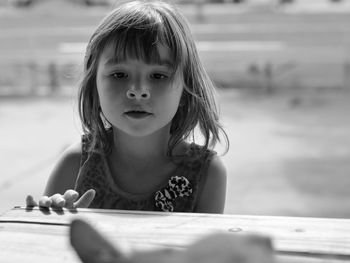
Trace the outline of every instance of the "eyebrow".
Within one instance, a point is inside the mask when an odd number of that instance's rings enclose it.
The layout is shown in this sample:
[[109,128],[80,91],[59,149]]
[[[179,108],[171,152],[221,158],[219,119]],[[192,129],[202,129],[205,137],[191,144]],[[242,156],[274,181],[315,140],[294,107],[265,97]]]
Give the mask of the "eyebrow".
[[[167,59],[163,60],[158,60],[154,62],[150,63],[145,63],[151,65],[156,65],[165,66],[169,68],[174,68],[174,63]],[[106,66],[110,66],[118,64],[122,64],[126,62],[126,60],[124,59],[120,60],[122,59],[112,58],[110,58],[106,60],[104,64]]]

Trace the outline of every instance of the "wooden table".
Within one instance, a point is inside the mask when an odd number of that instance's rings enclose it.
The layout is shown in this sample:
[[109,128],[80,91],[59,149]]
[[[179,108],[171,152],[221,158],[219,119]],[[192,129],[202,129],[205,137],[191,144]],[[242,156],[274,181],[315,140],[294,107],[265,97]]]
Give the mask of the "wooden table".
[[161,247],[168,247],[183,248],[199,238],[210,233],[220,231],[229,232],[233,234],[240,232],[263,234],[272,237],[278,262],[301,262],[306,263],[313,262],[317,263],[322,262],[350,262],[350,219],[336,219],[262,216],[224,215],[181,213],[165,213],[91,209],[79,209],[75,211],[65,210],[44,210],[37,208],[28,210],[24,208],[17,207],[0,216],[0,263],[6,263],[33,262],[37,263],[44,262],[80,262],[70,245],[68,236],[70,223],[73,218],[82,218],[88,221],[120,248],[125,250],[140,249],[149,249]]

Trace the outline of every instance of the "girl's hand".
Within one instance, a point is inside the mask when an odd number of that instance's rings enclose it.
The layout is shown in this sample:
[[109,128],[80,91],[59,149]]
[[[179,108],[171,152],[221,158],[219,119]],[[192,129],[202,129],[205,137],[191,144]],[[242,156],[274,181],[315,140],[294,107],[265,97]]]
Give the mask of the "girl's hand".
[[87,191],[78,199],[79,195],[75,190],[69,189],[63,195],[59,194],[55,194],[49,197],[47,196],[43,196],[40,198],[38,204],[31,195],[28,195],[26,199],[26,206],[31,207],[38,206],[47,208],[51,207],[58,208],[85,208],[89,207],[95,196],[95,190],[91,189]]

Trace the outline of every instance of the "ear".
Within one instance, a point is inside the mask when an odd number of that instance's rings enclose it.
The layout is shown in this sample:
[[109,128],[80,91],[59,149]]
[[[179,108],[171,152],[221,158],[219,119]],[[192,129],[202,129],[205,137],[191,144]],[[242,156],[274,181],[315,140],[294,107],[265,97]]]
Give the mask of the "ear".
[[81,220],[77,219],[71,223],[70,234],[70,240],[71,244],[83,263],[115,263],[120,262],[123,258],[122,254],[115,249],[111,244],[94,229],[87,223]]

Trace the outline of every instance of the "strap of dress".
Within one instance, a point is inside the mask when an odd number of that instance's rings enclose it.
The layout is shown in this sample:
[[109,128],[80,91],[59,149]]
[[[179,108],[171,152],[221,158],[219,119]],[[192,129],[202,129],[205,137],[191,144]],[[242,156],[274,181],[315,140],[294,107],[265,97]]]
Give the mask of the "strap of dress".
[[202,160],[203,161],[200,169],[198,172],[201,176],[200,176],[198,184],[197,196],[196,197],[196,205],[195,205],[196,207],[201,196],[205,185],[207,180],[207,171],[211,161],[214,155],[216,155],[216,152],[211,150],[206,150]]

